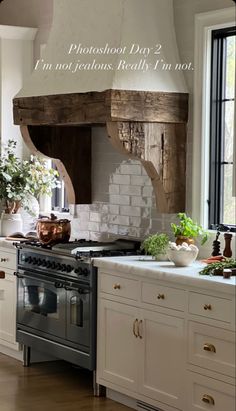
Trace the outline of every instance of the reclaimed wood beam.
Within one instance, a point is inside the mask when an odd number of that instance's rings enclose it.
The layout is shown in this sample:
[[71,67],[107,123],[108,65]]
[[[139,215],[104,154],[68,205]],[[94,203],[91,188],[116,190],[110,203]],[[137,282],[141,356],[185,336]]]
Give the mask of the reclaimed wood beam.
[[42,96],[13,98],[13,106],[14,124],[21,125],[59,125],[104,124],[108,122],[125,121],[173,123],[186,123],[188,116],[188,94],[184,93],[155,92],[143,91],[121,90],[110,90],[99,92],[76,93]]
[[177,213],[185,210],[186,184],[186,128],[185,124],[179,124],[122,122],[108,122],[107,125],[108,134],[111,142],[116,149],[132,158],[140,160],[147,172],[152,182],[153,187],[156,199],[157,210],[162,213]]

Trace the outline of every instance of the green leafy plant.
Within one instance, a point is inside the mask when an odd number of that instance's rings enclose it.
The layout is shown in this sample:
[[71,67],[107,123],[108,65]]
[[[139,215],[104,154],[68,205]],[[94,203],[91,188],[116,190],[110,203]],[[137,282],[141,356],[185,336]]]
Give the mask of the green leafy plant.
[[143,250],[146,254],[151,255],[155,258],[157,258],[160,254],[164,254],[166,251],[169,242],[169,238],[167,234],[161,233],[163,234],[155,234],[148,237],[144,240],[141,246],[141,250]]
[[5,213],[10,214],[16,214],[21,206],[29,211],[30,211],[28,200],[29,196],[32,195],[38,199],[40,195],[44,194],[51,195],[51,190],[54,188],[59,186],[58,177],[58,173],[56,170],[47,167],[45,161],[35,156],[31,156],[29,160],[20,160],[15,154],[16,142],[10,139],[2,157],[0,157],[0,198],[4,203]]
[[180,222],[179,226],[173,223],[172,222],[171,227],[175,236],[176,237],[181,236],[189,238],[192,238],[201,237],[201,243],[202,245],[207,241],[208,237],[208,233],[203,229],[201,225],[199,225],[184,213],[178,213],[177,215],[180,221]]
[[214,275],[215,271],[216,270],[220,270],[223,272],[224,269],[227,268],[232,268],[236,269],[236,259],[229,258],[225,258],[225,261],[222,261],[209,264],[200,271],[199,274],[204,275]]

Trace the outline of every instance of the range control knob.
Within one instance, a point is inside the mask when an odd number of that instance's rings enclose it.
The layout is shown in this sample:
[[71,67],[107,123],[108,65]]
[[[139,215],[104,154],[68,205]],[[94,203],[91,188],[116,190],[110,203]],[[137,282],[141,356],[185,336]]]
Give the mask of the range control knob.
[[82,275],[87,276],[89,275],[89,270],[86,268],[82,270]]
[[46,262],[46,267],[49,268],[51,268],[51,262],[49,261]]
[[36,265],[37,263],[37,258],[35,257],[33,257],[32,261],[33,265]]
[[44,258],[42,261],[42,266],[45,267],[46,265],[46,260]]
[[67,267],[66,264],[62,264],[61,267],[61,271],[66,271]]
[[81,275],[82,274],[82,270],[81,267],[79,267],[74,270],[76,274]]
[[56,263],[54,262],[51,263],[51,268],[54,269],[56,268]]
[[37,265],[40,266],[42,265],[42,260],[40,259],[37,260]]
[[69,274],[73,269],[73,266],[69,265],[66,266],[66,270]]

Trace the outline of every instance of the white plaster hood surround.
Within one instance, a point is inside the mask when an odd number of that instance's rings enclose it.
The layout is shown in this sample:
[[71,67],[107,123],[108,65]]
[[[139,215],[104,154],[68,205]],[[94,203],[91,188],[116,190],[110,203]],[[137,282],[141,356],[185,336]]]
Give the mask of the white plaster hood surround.
[[[54,0],[54,13],[52,27],[48,43],[39,62],[17,97],[25,97],[72,93],[82,93],[92,91],[101,91],[109,89],[156,91],[186,93],[186,87],[183,72],[173,68],[180,60],[178,52],[174,26],[173,9],[173,0]],[[74,73],[70,70],[55,70],[58,63],[71,64],[74,68],[79,59],[81,63],[92,63],[95,59],[97,64],[112,64],[114,70],[78,70]],[[126,49],[123,54],[81,54],[69,53],[71,44],[84,47],[104,48],[108,43],[108,47]],[[116,70],[120,60],[124,60],[128,63],[139,63],[141,59],[152,66],[146,71],[138,70]],[[148,56],[141,54],[130,54],[133,43],[141,48],[152,48]],[[156,61],[160,59],[164,62],[172,64],[172,70],[153,69]],[[156,44],[162,45],[160,54],[154,54]],[[52,69],[43,69],[43,63],[51,64]]]

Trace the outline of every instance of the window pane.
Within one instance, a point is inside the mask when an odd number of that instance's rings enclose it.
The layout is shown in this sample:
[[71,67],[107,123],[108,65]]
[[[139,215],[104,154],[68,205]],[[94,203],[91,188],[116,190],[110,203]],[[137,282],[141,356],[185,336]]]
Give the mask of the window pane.
[[223,219],[222,223],[227,225],[235,225],[236,223],[236,198],[232,196],[232,182],[233,166],[234,165],[230,164],[228,165],[224,165],[224,188],[223,192],[224,196],[223,203]]
[[230,99],[234,98],[235,88],[235,48],[236,36],[231,36],[227,38],[226,42],[226,54],[227,58],[226,67],[226,99]]
[[233,149],[234,151],[233,145],[234,125],[234,101],[228,101],[224,103],[225,108],[224,111],[225,116],[224,117],[224,138],[225,136],[224,145],[224,161],[228,162],[232,162],[233,160]]

